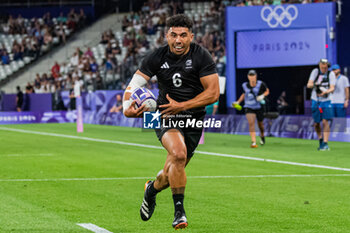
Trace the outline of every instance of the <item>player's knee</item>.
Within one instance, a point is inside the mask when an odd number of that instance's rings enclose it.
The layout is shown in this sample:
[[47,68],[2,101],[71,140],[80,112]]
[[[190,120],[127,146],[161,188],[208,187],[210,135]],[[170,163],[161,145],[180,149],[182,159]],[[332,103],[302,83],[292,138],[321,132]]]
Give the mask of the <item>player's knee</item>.
[[173,158],[173,161],[177,164],[185,165],[186,164],[187,156],[186,148],[177,148],[173,150],[171,154]]

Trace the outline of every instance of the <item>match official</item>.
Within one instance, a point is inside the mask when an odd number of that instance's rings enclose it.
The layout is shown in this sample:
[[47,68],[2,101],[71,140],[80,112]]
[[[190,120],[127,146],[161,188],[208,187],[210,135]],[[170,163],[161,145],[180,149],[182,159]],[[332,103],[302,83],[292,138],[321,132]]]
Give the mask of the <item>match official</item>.
[[240,104],[244,100],[245,113],[249,126],[249,131],[251,139],[251,148],[257,148],[258,146],[256,142],[255,122],[257,120],[260,133],[260,144],[263,145],[265,144],[264,129],[263,121],[264,119],[264,110],[262,105],[265,104],[265,97],[269,95],[269,90],[264,82],[257,80],[257,74],[255,70],[249,70],[247,77],[248,77],[248,82],[243,82],[242,87],[244,92],[237,101],[233,103],[233,105]]

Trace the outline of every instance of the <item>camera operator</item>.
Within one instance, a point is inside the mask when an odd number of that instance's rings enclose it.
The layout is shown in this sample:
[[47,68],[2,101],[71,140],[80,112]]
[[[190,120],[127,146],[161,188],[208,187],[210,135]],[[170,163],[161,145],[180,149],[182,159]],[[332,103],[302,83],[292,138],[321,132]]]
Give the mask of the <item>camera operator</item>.
[[[315,124],[314,124],[319,140],[319,146],[318,150],[324,151],[330,149],[328,145],[328,141],[330,133],[330,126],[329,121],[333,118],[333,114],[330,95],[334,91],[336,80],[335,73],[328,71],[329,63],[327,59],[321,59],[319,62],[319,67],[314,69],[311,73],[307,86],[308,88],[312,89],[311,99],[312,101],[312,116],[314,120]],[[323,131],[322,133],[321,121],[323,125]]]

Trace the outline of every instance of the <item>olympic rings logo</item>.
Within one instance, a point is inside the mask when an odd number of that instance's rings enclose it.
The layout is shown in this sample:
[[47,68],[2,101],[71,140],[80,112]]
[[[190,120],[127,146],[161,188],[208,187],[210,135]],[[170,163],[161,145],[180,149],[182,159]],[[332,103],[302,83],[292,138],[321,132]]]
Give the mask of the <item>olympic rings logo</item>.
[[296,6],[292,5],[287,6],[289,7],[284,8],[283,6],[279,5],[272,9],[272,7],[268,6],[263,7],[261,11],[261,18],[268,23],[268,25],[272,28],[274,28],[280,25],[283,27],[289,27],[293,21],[297,18],[298,14],[298,10]]

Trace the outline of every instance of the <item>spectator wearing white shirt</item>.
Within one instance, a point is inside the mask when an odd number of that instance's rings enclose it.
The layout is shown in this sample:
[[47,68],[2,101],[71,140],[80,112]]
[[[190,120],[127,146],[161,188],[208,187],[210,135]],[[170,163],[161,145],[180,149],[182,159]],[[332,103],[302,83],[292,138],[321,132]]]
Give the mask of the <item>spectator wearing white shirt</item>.
[[333,109],[334,117],[341,117],[345,118],[346,116],[346,110],[348,106],[349,102],[349,81],[347,77],[341,74],[340,65],[336,64],[331,67],[332,72],[335,74],[336,78],[335,89],[331,97],[331,101]]
[[71,57],[70,62],[70,64],[75,67],[78,66],[79,62],[79,54],[76,52],[73,53],[75,54]]
[[60,67],[60,73],[61,75],[65,75],[68,74],[69,70],[69,68],[65,62],[63,62]]

